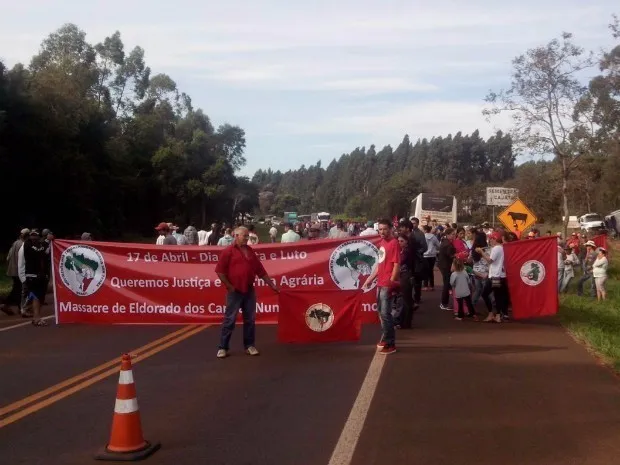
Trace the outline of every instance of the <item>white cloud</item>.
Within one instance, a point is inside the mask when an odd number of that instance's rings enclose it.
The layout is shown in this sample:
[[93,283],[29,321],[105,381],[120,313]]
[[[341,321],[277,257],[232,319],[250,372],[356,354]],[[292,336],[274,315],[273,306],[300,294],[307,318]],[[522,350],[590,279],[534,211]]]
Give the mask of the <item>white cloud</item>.
[[509,116],[502,116],[488,123],[482,115],[483,104],[475,102],[430,101],[390,107],[386,105],[377,106],[373,112],[369,111],[364,114],[355,115],[357,112],[355,108],[346,109],[342,114],[312,121],[286,122],[284,121],[277,123],[277,127],[290,134],[305,135],[319,135],[348,134],[363,135],[378,139],[396,141],[407,132],[412,138],[431,138],[438,135],[454,134],[458,132],[469,133],[479,128],[481,135],[488,137],[498,129],[506,129],[509,125]]
[[[495,129],[481,117],[482,99],[489,88],[497,89],[507,84],[511,59],[531,47],[545,43],[565,30],[575,32],[575,41],[592,50],[612,43],[607,27],[612,12],[618,12],[617,0],[598,0],[594,5],[578,0],[524,0],[513,4],[488,0],[436,0],[429,2],[422,0],[316,0],[304,3],[287,0],[182,0],[154,5],[151,0],[109,0],[104,3],[66,0],[56,5],[42,0],[5,3],[0,21],[0,55],[11,65],[18,61],[28,62],[45,36],[66,22],[74,22],[87,32],[87,39],[95,43],[119,29],[128,50],[137,44],[145,48],[147,64],[156,72],[168,73],[216,123],[222,119],[241,124],[249,135],[247,153],[250,165],[257,169],[267,158],[275,165],[297,162],[289,153],[290,137],[299,136],[304,142],[299,152],[312,148],[330,158],[330,150],[359,146],[366,141],[396,144],[405,132],[412,137],[430,137],[456,131],[470,132],[477,128],[488,135]],[[507,120],[494,120],[496,126],[508,128]]]

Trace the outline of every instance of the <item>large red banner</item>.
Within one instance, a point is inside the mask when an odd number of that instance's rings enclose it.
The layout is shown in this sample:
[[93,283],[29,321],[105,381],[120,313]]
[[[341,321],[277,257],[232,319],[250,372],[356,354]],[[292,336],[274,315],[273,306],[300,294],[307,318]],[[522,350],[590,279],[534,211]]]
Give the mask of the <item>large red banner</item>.
[[[52,269],[57,323],[120,324],[189,324],[221,322],[225,310],[226,290],[214,271],[223,247],[175,246],[103,242],[87,242],[54,240],[52,251]],[[359,299],[361,322],[366,323],[377,323],[375,288],[365,293],[360,288],[379,260],[378,241],[378,237],[306,241],[282,244],[261,244],[252,247],[270,275],[284,291],[301,291],[315,293],[318,303],[324,291],[359,291],[361,295]],[[258,277],[255,283],[257,295],[257,323],[278,323],[279,297]]]
[[552,236],[530,240],[509,242],[503,245],[505,256],[504,262],[512,305],[512,311],[514,319],[523,319],[555,315],[558,311],[559,304],[558,297],[558,243],[556,237]]

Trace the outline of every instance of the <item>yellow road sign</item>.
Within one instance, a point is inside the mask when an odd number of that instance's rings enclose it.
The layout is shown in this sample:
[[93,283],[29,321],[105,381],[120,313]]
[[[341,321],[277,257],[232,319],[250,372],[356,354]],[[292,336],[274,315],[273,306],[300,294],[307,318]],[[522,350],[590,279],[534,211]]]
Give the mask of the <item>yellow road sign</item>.
[[500,222],[510,231],[517,231],[521,232],[533,225],[538,221],[535,215],[518,197],[516,200],[497,216]]

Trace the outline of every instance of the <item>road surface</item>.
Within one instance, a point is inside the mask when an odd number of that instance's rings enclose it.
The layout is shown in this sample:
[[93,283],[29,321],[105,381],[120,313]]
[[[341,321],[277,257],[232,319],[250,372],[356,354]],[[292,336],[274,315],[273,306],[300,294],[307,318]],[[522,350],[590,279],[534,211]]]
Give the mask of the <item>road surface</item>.
[[491,324],[453,321],[450,313],[438,310],[437,293],[427,293],[413,330],[397,332],[398,353],[388,356],[375,355],[378,327],[365,326],[361,343],[299,346],[277,344],[275,327],[258,327],[259,358],[242,355],[239,329],[233,337],[234,355],[224,360],[216,359],[218,327],[127,327],[66,325],[38,328],[28,325],[5,330],[23,320],[3,318],[0,327],[0,464],[80,465],[94,462],[93,455],[107,443],[116,392],[120,354],[129,350],[142,355],[135,359],[134,371],[145,438],[162,442],[162,448],[146,461],[151,464],[294,465],[461,465],[570,465],[611,465],[620,457],[620,392],[618,379],[571,339],[555,322]]

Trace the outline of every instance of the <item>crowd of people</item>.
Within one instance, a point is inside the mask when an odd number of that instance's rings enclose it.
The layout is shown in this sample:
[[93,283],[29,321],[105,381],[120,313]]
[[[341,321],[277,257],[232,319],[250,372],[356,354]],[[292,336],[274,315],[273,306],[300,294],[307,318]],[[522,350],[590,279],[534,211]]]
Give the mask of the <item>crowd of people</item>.
[[[279,243],[337,238],[381,236],[384,258],[386,250],[394,252],[397,266],[381,273],[377,267],[374,278],[385,284],[388,290],[383,290],[379,284],[378,301],[384,336],[379,346],[383,353],[392,353],[395,349],[391,334],[394,329],[407,329],[412,327],[413,314],[419,307],[422,300],[422,293],[435,291],[435,268],[443,278],[439,308],[453,313],[456,320],[479,320],[478,303],[482,300],[487,311],[485,322],[500,323],[510,319],[510,298],[505,273],[503,243],[540,237],[539,229],[533,228],[525,235],[499,227],[494,229],[487,222],[477,226],[465,227],[426,218],[423,226],[417,217],[390,220],[369,221],[365,223],[344,221],[284,224]],[[40,317],[40,307],[44,304],[51,273],[50,248],[54,236],[50,230],[23,229],[7,254],[7,275],[11,277],[13,283],[11,291],[4,303],[0,304],[0,311],[10,315],[15,314],[10,306],[16,306],[22,317],[31,318],[34,326],[45,326],[46,322]],[[570,282],[577,277],[576,293],[581,296],[589,289],[590,296],[605,301],[608,260],[608,250],[596,245],[587,235],[575,232],[565,239],[561,233],[556,233],[558,244],[558,293],[568,292]],[[208,232],[189,225],[181,234],[179,227],[172,223],[163,222],[155,227],[158,245],[230,246],[236,242],[231,225],[214,223]],[[259,244],[260,240],[253,224],[243,228],[249,245]],[[270,242],[278,242],[278,230],[275,226],[269,229]],[[79,239],[85,241],[94,240],[90,233],[83,233]]]

